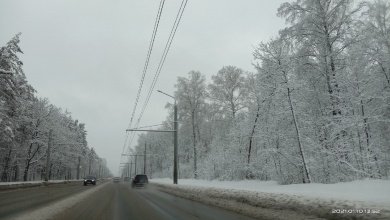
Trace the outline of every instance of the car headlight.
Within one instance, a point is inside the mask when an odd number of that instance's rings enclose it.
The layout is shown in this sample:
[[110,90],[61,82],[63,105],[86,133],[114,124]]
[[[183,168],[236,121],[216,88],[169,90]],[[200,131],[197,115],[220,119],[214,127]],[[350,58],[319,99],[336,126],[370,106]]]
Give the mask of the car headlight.
[[96,180],[91,180],[94,182]]
[[84,180],[85,183],[87,180]]

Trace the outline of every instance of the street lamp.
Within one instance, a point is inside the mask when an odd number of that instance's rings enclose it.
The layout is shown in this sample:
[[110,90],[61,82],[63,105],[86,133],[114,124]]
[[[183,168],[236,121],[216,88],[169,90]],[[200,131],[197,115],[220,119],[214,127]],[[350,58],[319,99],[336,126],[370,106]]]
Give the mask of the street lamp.
[[176,98],[173,96],[161,91],[162,90],[158,90],[156,91],[174,99],[174,123],[173,121],[174,127],[174,158],[173,177],[173,183],[176,184],[178,183],[178,166],[177,168],[178,160],[177,156],[178,152],[178,128],[177,111],[177,107]]

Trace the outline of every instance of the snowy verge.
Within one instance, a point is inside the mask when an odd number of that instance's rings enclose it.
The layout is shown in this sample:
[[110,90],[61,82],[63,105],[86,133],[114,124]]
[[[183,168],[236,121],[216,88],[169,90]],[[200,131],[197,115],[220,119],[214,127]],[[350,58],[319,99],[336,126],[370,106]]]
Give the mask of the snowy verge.
[[75,182],[82,182],[82,180],[51,180],[47,182],[43,181],[35,181],[17,182],[0,182],[0,191],[4,190],[17,189],[22,188],[37,187],[50,185],[57,184],[65,184]]
[[[179,179],[179,185],[198,186],[213,187],[225,189],[247,190],[251,191],[273,193],[281,193],[308,197],[316,199],[343,200],[358,201],[368,203],[372,205],[379,206],[390,207],[390,180],[367,179],[348,182],[344,182],[333,184],[324,184],[318,183],[281,185],[274,181],[245,180],[237,181],[229,181],[189,179]],[[151,182],[171,184],[173,179],[165,178],[161,178],[159,179],[151,179]]]
[[57,184],[66,184],[68,183],[81,181],[83,180],[56,180],[52,181],[47,181],[49,182],[42,181],[38,181],[20,182],[11,182],[1,183],[0,186],[0,191],[3,190],[17,189],[22,188],[37,187],[50,185]]
[[[301,186],[283,186],[270,182],[264,182],[256,181],[257,188],[241,189],[238,184],[235,190],[235,183],[228,181],[213,181],[191,180],[179,180],[179,184],[185,185],[173,185],[169,179],[154,179],[150,182],[157,186],[160,190],[177,196],[212,205],[240,213],[257,218],[266,219],[314,219],[318,218],[335,219],[390,219],[390,209],[386,202],[376,202],[358,201],[342,199],[331,199],[332,196],[323,198],[318,194],[307,196],[297,190],[292,190]],[[262,189],[265,191],[274,191],[272,192],[261,192],[262,185],[267,186]],[[303,188],[310,188],[312,185],[295,184],[307,186]],[[380,213],[367,213],[368,211],[372,212],[380,210]],[[338,185],[336,184],[318,184],[320,185]],[[382,192],[385,197],[387,192]],[[280,191],[280,188],[288,188]],[[275,189],[279,187],[279,192]],[[365,184],[356,184],[360,186]],[[337,186],[332,187],[337,188]]]
[[55,202],[49,205],[35,210],[30,212],[23,213],[14,217],[4,219],[7,220],[42,220],[51,219],[56,215],[70,208],[79,202],[86,199],[91,195],[95,193],[101,189],[108,184],[110,183],[108,182],[104,182],[104,183],[97,186],[91,188],[73,196],[63,199],[57,202]]

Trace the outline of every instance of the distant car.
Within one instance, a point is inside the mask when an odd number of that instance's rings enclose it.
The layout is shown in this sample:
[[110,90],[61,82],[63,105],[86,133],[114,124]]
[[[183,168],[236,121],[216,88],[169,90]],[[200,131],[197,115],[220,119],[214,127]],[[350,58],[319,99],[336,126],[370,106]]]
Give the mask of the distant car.
[[133,189],[135,187],[145,187],[148,183],[148,179],[147,175],[143,174],[138,174],[140,175],[136,175],[133,179],[132,181],[132,185]]
[[120,177],[114,177],[113,180],[114,183],[119,183],[120,181]]
[[88,176],[84,178],[84,183],[83,181],[84,186],[88,185],[89,184],[96,185],[97,179],[96,181],[96,177],[92,176]]
[[124,180],[122,181],[126,182],[130,182],[131,178],[129,177],[124,177]]

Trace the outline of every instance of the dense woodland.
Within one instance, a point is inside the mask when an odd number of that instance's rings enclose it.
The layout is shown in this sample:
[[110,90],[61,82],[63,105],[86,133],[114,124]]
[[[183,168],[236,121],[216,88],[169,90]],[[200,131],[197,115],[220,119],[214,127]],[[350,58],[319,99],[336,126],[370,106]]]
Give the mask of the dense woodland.
[[[177,78],[175,96],[178,104],[179,118],[179,178],[192,178],[235,180],[246,179],[275,180],[282,184],[319,182],[330,183],[367,178],[389,178],[390,158],[390,1],[377,1],[361,2],[349,0],[297,0],[293,2],[282,4],[277,11],[277,15],[285,19],[287,25],[273,39],[258,44],[253,53],[255,72],[249,72],[234,66],[224,66],[207,81],[202,72],[190,71],[186,76]],[[171,134],[150,132],[140,136],[136,147],[131,153],[143,154],[146,149],[146,173],[154,177],[172,177],[173,159],[173,138]],[[172,103],[166,106],[171,112],[161,129],[172,129],[173,113]],[[137,167],[143,167],[143,160],[138,158]],[[30,87],[23,87],[26,92]]]
[[[86,139],[87,135],[84,124],[72,118],[69,112],[55,106],[46,99],[37,97],[34,88],[29,84],[23,71],[23,64],[18,55],[22,52],[19,46],[19,33],[4,46],[0,48],[0,181],[21,181],[42,180],[47,172],[49,179],[78,179],[90,174],[100,177],[109,175],[105,159],[99,158],[94,149],[89,147]],[[47,165],[48,146],[50,159]]]

